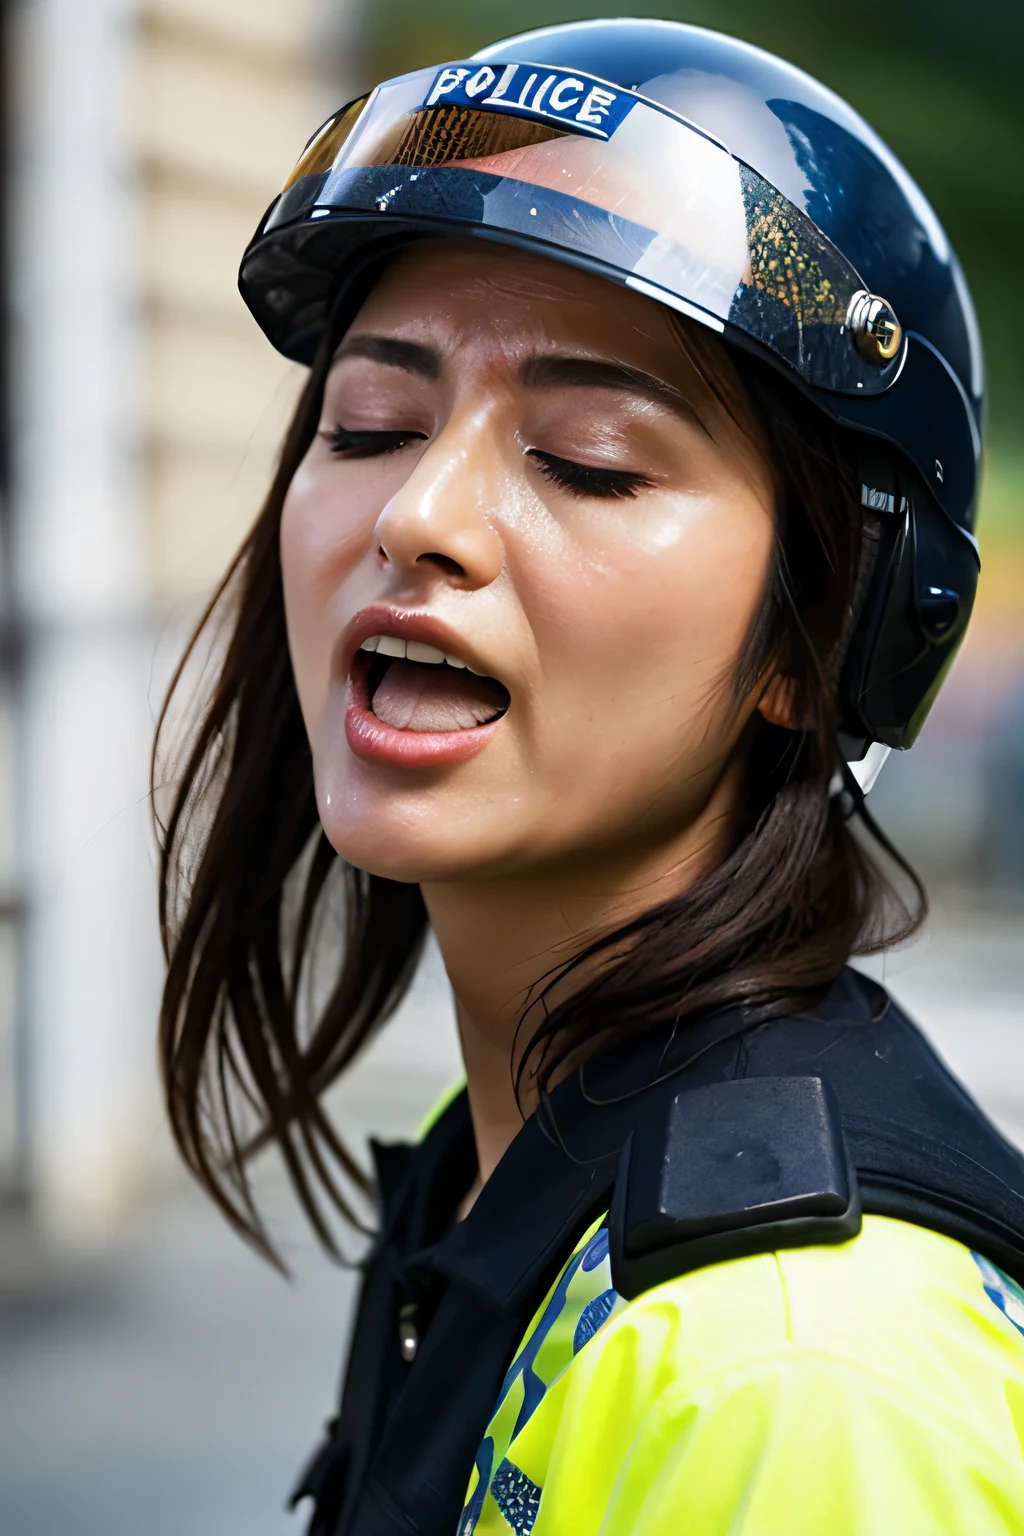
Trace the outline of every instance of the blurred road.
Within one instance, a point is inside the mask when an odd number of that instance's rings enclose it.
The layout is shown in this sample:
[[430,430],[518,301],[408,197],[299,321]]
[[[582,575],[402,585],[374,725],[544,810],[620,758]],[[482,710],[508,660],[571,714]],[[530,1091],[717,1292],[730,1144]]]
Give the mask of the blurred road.
[[[302,1526],[283,1510],[284,1497],[331,1406],[352,1291],[351,1278],[318,1257],[273,1185],[269,1190],[276,1226],[296,1271],[289,1285],[247,1252],[194,1191],[177,1185],[137,1218],[109,1252],[62,1288],[0,1309],[0,1528],[5,1536],[253,1536],[281,1536]],[[973,910],[969,915],[954,901],[940,901],[928,938],[912,950],[870,966],[925,1025],[951,1064],[1008,1133],[1024,1140],[1024,913]],[[354,1143],[372,1129],[385,1137],[407,1133],[458,1068],[444,985],[435,964],[336,1102]]]

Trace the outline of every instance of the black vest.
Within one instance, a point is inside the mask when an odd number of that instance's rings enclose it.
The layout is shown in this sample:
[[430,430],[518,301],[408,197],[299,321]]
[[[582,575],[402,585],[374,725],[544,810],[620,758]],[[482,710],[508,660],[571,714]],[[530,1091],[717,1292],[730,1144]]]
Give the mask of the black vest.
[[[339,1413],[293,1496],[315,1500],[309,1536],[455,1536],[471,1468],[507,1368],[538,1304],[588,1224],[611,1208],[612,1280],[626,1297],[688,1269],[782,1246],[845,1240],[858,1231],[862,1212],[893,1216],[939,1231],[977,1250],[1024,1284],[1024,1159],[989,1122],[918,1031],[878,986],[847,970],[817,1010],[750,1028],[731,1014],[687,1027],[680,1037],[657,1030],[596,1060],[552,1094],[550,1117],[534,1114],[514,1141],[465,1220],[452,1226],[453,1212],[476,1172],[465,1094],[451,1105],[419,1147],[375,1147],[383,1207],[380,1237],[367,1262]],[[414,1361],[403,1360],[401,1337],[421,1340]]]

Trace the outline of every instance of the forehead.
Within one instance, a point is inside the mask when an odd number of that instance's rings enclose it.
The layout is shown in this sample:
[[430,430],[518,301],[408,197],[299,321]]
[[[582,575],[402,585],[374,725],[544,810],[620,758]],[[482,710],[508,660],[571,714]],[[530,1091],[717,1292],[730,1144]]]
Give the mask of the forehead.
[[401,252],[384,270],[353,323],[351,331],[383,329],[450,348],[469,342],[499,344],[503,353],[513,355],[567,345],[603,354],[613,353],[625,362],[651,363],[659,352],[661,364],[680,366],[685,356],[667,309],[602,277],[538,255],[474,240],[435,239],[421,241]]

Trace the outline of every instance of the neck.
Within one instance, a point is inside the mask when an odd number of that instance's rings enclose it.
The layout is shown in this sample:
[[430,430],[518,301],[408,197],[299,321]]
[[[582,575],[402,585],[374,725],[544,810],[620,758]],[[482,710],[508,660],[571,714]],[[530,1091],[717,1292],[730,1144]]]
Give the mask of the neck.
[[488,1178],[537,1101],[528,1084],[518,1101],[514,1084],[516,1054],[532,1033],[528,1020],[518,1041],[516,1035],[524,1008],[547,977],[601,933],[611,931],[649,908],[680,894],[723,856],[734,787],[723,780],[697,820],[675,837],[654,847],[618,849],[587,861],[576,855],[565,865],[488,878],[424,884],[422,892],[453,991],[479,1164],[477,1191]]

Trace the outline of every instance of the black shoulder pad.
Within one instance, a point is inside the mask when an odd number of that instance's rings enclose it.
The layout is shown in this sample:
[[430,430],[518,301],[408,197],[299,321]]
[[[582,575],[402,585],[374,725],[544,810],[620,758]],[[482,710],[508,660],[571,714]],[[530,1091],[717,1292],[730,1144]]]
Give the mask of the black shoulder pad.
[[740,1078],[684,1091],[664,1103],[664,1110],[635,1128],[622,1150],[609,1221],[613,1287],[628,1300],[657,1284],[703,1266],[774,1249],[845,1241],[857,1235],[862,1222],[857,1176],[848,1156],[838,1104],[821,1078],[802,1076]]

